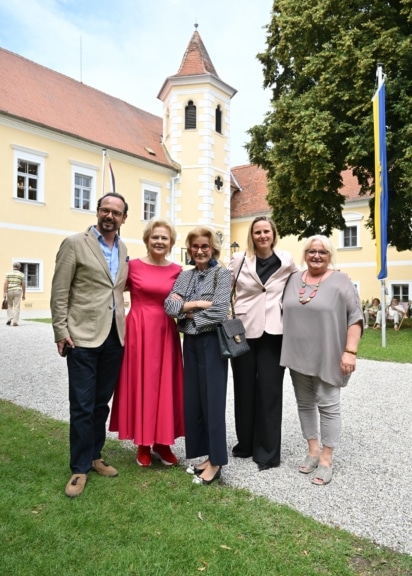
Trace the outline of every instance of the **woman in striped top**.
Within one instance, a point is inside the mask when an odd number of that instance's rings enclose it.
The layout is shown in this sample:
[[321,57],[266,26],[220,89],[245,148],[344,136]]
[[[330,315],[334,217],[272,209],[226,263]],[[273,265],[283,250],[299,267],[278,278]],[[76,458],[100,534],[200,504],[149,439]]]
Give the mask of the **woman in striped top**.
[[192,269],[181,272],[165,302],[165,308],[167,315],[178,318],[178,328],[184,335],[183,353],[184,361],[184,407],[186,440],[186,457],[190,459],[208,455],[207,459],[192,470],[196,473],[192,482],[207,485],[221,477],[221,467],[228,463],[226,440],[226,428],[225,419],[228,366],[227,359],[221,359],[216,328],[227,316],[229,308],[231,284],[231,275],[228,269],[219,266],[217,261],[220,255],[221,245],[216,233],[206,226],[198,226],[187,235],[186,246],[190,263],[196,266]]

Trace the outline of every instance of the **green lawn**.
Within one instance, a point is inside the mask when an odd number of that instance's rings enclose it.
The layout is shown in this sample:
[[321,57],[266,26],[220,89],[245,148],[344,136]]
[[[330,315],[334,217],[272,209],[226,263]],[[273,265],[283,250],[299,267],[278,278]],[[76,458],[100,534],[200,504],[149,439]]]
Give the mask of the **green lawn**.
[[91,472],[84,493],[74,500],[64,496],[64,486],[68,479],[68,425],[4,401],[0,401],[0,420],[2,488],[0,492],[0,574],[8,576],[184,576],[202,573],[215,576],[295,576],[358,575],[403,576],[412,575],[412,557],[381,548],[341,530],[327,527],[290,509],[244,491],[215,484],[209,487],[194,486],[181,467],[167,469],[159,464],[145,470],[136,466],[133,453],[116,440],[108,440],[105,451],[106,458],[122,471],[118,478],[103,478]]
[[359,345],[358,352],[358,357],[366,359],[399,362],[407,362],[412,363],[412,318],[406,318],[403,323],[399,331],[395,331],[391,322],[386,327],[386,347],[382,347],[382,330],[373,330],[371,327],[365,331]]

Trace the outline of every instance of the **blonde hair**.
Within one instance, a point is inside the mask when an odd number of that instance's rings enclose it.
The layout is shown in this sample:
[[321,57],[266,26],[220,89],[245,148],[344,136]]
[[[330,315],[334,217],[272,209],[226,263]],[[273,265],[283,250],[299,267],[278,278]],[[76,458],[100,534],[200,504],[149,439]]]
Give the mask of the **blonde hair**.
[[278,235],[275,223],[271,218],[264,216],[256,216],[250,225],[248,230],[247,241],[247,250],[249,258],[255,254],[255,245],[253,239],[253,228],[256,223],[261,221],[268,222],[272,230],[273,234],[273,241],[271,245],[272,250],[276,246],[278,239]]
[[305,240],[303,244],[302,254],[302,258],[301,262],[303,266],[306,263],[305,258],[305,253],[309,250],[311,246],[314,241],[319,241],[322,245],[325,250],[329,253],[330,259],[328,266],[335,268],[335,250],[331,241],[328,237],[319,234],[311,236]]
[[190,248],[194,238],[196,237],[203,236],[208,237],[210,245],[212,249],[212,255],[215,260],[219,259],[221,251],[221,243],[218,236],[213,229],[206,226],[199,225],[195,228],[189,232],[186,238],[185,244],[187,249],[187,254],[190,261],[191,259],[191,253]]
[[176,241],[177,235],[176,231],[173,225],[169,221],[160,218],[154,217],[147,224],[143,232],[143,241],[148,249],[148,245],[149,239],[155,227],[162,227],[166,228],[169,232],[170,236],[170,250],[172,249]]

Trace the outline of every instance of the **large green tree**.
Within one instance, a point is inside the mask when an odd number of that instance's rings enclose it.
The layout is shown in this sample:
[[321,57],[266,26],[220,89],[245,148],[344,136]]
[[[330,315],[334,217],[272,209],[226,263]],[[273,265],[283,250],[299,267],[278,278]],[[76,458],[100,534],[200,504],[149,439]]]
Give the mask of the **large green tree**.
[[[342,208],[345,200],[340,191],[342,185],[341,172],[350,167],[358,178],[362,193],[374,192],[374,158],[372,98],[377,86],[377,64],[382,63],[386,81],[387,158],[389,189],[389,211],[388,240],[399,250],[412,249],[412,0],[274,0],[271,23],[267,26],[266,51],[258,55],[264,70],[264,87],[272,89],[271,107],[262,124],[249,129],[250,141],[247,145],[250,161],[268,170],[268,198],[281,236],[292,234],[302,237],[321,232],[328,235],[336,228],[343,229]],[[368,225],[373,233],[373,201]]]

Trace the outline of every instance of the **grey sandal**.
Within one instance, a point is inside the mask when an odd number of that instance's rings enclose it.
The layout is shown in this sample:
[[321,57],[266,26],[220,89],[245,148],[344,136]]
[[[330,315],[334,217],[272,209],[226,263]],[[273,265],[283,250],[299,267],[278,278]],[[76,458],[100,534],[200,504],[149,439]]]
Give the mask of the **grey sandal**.
[[304,460],[299,466],[299,472],[303,473],[304,474],[308,474],[312,472],[318,467],[319,457],[312,456],[308,454],[307,454]]
[[[319,465],[316,473],[313,479],[312,480],[312,484],[319,485],[321,486],[330,483],[332,479],[332,467],[330,467],[323,465]],[[320,481],[315,481],[318,480]]]

